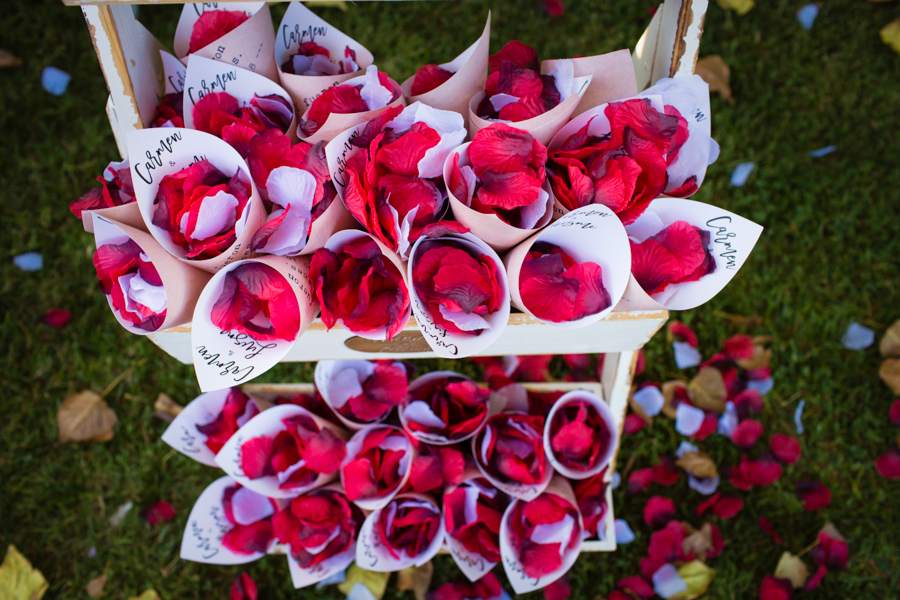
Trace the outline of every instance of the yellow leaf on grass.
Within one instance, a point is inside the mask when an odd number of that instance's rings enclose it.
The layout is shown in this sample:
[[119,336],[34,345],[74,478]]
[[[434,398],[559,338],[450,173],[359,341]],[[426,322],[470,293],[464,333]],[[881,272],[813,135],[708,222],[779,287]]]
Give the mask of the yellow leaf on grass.
[[345,580],[336,587],[347,596],[357,583],[364,585],[373,595],[377,600],[381,600],[385,593],[390,573],[373,572],[362,569],[353,563],[347,570]]
[[700,479],[704,479],[718,476],[717,468],[715,464],[707,454],[699,452],[686,452],[676,461],[676,465],[682,468],[696,477]]
[[166,394],[160,392],[154,404],[154,416],[171,423],[174,419],[183,410],[182,406],[176,403]]
[[897,19],[881,29],[880,33],[882,40],[897,52],[900,53],[900,19]]
[[703,595],[707,590],[710,584],[715,571],[699,560],[695,560],[681,566],[678,570],[678,573],[687,586],[687,589],[669,597],[669,600],[693,600]]
[[108,577],[104,574],[90,580],[85,588],[86,594],[92,598],[98,598],[102,597],[105,585]]
[[420,567],[411,567],[403,569],[398,572],[398,576],[396,584],[398,590],[403,591],[413,591],[417,600],[425,600],[427,592],[430,586],[434,570],[433,564],[429,561]]
[[895,394],[900,394],[900,358],[890,358],[883,361],[879,370],[879,375],[886,385],[887,384]]
[[734,10],[738,15],[742,16],[748,13],[753,8],[754,4],[753,0],[718,0],[718,3],[722,8]]
[[148,589],[143,592],[140,596],[135,596],[128,599],[130,600],[160,600],[160,598],[156,591],[152,589]]
[[723,376],[717,368],[707,367],[700,370],[694,378],[688,383],[688,394],[693,405],[698,408],[706,410],[712,410],[720,413],[725,412],[725,404],[727,396],[727,392]]
[[0,597],[4,600],[39,600],[47,590],[49,585],[41,572],[33,568],[31,564],[13,545],[9,545],[4,561],[0,566]]
[[789,579],[795,589],[803,588],[809,576],[808,568],[802,560],[789,552],[784,552],[779,561],[774,574],[775,578]]
[[730,69],[720,55],[711,55],[699,59],[695,67],[695,74],[700,75],[703,80],[708,84],[710,93],[719,93],[724,101],[729,105],[733,103],[733,98],[731,89],[729,84],[730,78]]
[[96,392],[86,390],[77,394],[73,394],[66,397],[60,407],[57,416],[60,442],[101,441],[110,441],[114,435],[113,428],[117,421],[117,417],[115,413]]
[[879,351],[883,357],[900,357],[900,319],[891,325],[884,334],[879,345]]
[[342,11],[346,12],[348,8],[347,2],[344,0],[306,0],[305,3],[310,8],[322,7],[324,8],[328,7],[337,8]]

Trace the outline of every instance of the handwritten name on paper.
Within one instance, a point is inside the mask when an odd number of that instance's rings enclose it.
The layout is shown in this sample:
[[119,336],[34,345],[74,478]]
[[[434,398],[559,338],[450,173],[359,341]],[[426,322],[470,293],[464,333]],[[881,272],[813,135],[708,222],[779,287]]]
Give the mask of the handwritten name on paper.
[[727,225],[732,222],[732,218],[727,216],[722,216],[708,220],[706,225],[714,229],[713,238],[713,242],[722,246],[719,256],[726,260],[725,268],[731,270],[737,270],[737,250],[733,248],[730,239],[737,237],[736,233],[728,231]]
[[364,559],[366,564],[369,568],[375,567],[380,560],[378,555],[374,549],[381,545],[370,535],[371,530],[362,529],[360,532],[358,543],[362,546]]
[[208,94],[226,91],[229,83],[237,80],[238,74],[238,70],[236,69],[216,74],[214,79],[209,82],[205,79],[201,79],[199,87],[191,86],[187,87],[187,93],[192,104],[196,104],[201,99]]
[[163,166],[163,156],[167,154],[172,154],[174,145],[182,140],[182,132],[175,131],[171,135],[167,135],[159,140],[159,146],[155,149],[148,149],[145,154],[147,162],[136,161],[133,167],[135,173],[142,180],[149,185],[153,182],[152,171]]
[[507,575],[514,574],[519,575],[519,579],[529,582],[531,586],[535,588],[539,587],[540,579],[542,578],[535,578],[528,576],[524,573],[524,567],[513,557],[507,556],[503,558],[505,566],[507,567]]
[[253,366],[240,367],[234,360],[226,361],[220,360],[220,354],[208,349],[202,345],[195,348],[201,360],[211,366],[221,368],[219,375],[222,376],[234,375],[234,381],[239,382],[247,378],[254,370]]
[[186,71],[179,70],[174,75],[169,75],[167,78],[170,85],[177,92],[182,92],[184,87]]
[[598,210],[590,210],[577,213],[571,212],[564,215],[554,222],[550,227],[561,227],[565,228],[572,227],[583,229],[597,229],[596,225],[582,220],[591,217],[598,217],[605,218],[611,216],[610,213]]
[[295,44],[299,45],[307,41],[314,41],[317,36],[326,36],[328,32],[328,26],[315,26],[311,25],[301,30],[301,24],[295,23],[292,30],[290,25],[284,25],[282,28],[282,40],[285,48],[289,49]]
[[474,554],[461,552],[455,543],[449,546],[451,554],[457,562],[460,562],[480,572],[484,572],[486,567],[485,561],[483,557]]
[[194,454],[199,453],[201,449],[198,444],[199,442],[198,437],[189,430],[187,426],[182,425],[182,434],[180,438],[182,445],[181,452],[188,454]]
[[[303,98],[303,101],[308,109],[314,101],[323,94],[325,90],[324,90],[312,96],[306,97]],[[343,82],[339,81],[335,81],[328,87],[334,87],[342,84]]]
[[[196,3],[192,4],[192,5],[197,16],[201,16],[204,12],[211,11],[219,9],[219,2],[208,2],[206,3]],[[243,12],[248,16],[252,16],[250,12],[246,10],[240,12]]]
[[361,131],[358,129],[352,132],[348,138],[344,143],[341,155],[337,157],[338,168],[336,172],[332,173],[332,178],[342,187],[346,187],[346,182],[343,178],[348,159],[348,153],[349,153],[356,148],[352,143],[352,141],[361,135]]
[[448,334],[447,330],[436,325],[430,315],[422,305],[418,298],[415,298],[416,305],[424,318],[425,322],[421,324],[422,333],[433,341],[436,346],[447,349],[448,353],[454,356],[458,355],[458,347],[454,344],[443,340]]

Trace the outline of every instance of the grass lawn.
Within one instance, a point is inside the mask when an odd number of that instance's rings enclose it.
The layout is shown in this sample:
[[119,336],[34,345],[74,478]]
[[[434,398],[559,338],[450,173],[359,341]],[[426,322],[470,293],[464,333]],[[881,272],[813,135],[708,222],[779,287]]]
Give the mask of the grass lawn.
[[[732,68],[733,107],[713,99],[713,132],[723,150],[695,199],[725,207],[767,227],[751,259],[726,290],[703,308],[677,316],[697,330],[705,357],[718,350],[726,337],[740,331],[774,336],[774,384],[761,418],[768,436],[777,432],[794,435],[793,411],[805,399],[803,457],[776,484],[744,493],[745,509],[735,518],[719,523],[727,545],[723,554],[708,562],[716,571],[709,598],[756,598],[762,577],[773,572],[782,550],[806,550],[826,520],[831,520],[850,542],[848,571],[828,574],[813,598],[897,598],[900,588],[900,482],[883,479],[872,465],[898,435],[887,419],[893,396],[877,377],[879,359],[876,346],[858,353],[843,349],[838,340],[850,321],[858,321],[879,332],[900,316],[900,201],[897,145],[900,122],[900,57],[879,40],[878,29],[900,16],[899,4],[840,0],[825,2],[811,32],[803,31],[793,18],[803,1],[768,0],[741,18],[711,2],[700,54],[720,54]],[[84,584],[104,571],[109,577],[105,597],[125,599],[153,587],[164,600],[223,597],[240,568],[206,566],[178,560],[178,549],[188,513],[200,491],[219,474],[172,451],[158,439],[167,424],[153,417],[152,402],[161,391],[183,405],[199,393],[192,367],[177,364],[149,342],[118,327],[97,287],[91,261],[93,241],[67,209],[117,153],[104,111],[107,94],[80,9],[63,7],[58,0],[36,0],[5,5],[0,46],[23,58],[23,67],[0,70],[0,232],[4,240],[0,284],[0,344],[4,382],[0,405],[0,553],[14,543],[51,582],[46,598],[85,598]],[[369,47],[382,68],[400,82],[422,64],[452,57],[480,34],[488,7],[493,11],[492,49],[514,38],[535,46],[544,58],[595,54],[632,46],[648,22],[651,0],[568,0],[563,17],[547,17],[535,0],[483,2],[362,2],[346,11],[319,9],[325,18]],[[636,530],[637,540],[611,554],[583,554],[571,572],[574,600],[604,598],[619,579],[636,574],[650,536],[641,514],[650,493],[673,497],[680,518],[701,525],[693,509],[704,497],[680,483],[629,497],[622,486],[615,492],[615,512]],[[57,442],[56,412],[64,396],[87,388],[102,391],[116,381],[106,400],[119,416],[115,438],[109,443],[62,445]],[[657,419],[654,426],[624,440],[620,469],[645,467],[674,451],[681,439],[668,419]],[[261,598],[343,598],[335,588],[294,592],[284,558],[270,557],[245,567],[259,585]],[[647,381],[693,376],[678,371],[662,333],[647,346]],[[832,505],[816,514],[803,511],[793,489],[800,478],[820,479],[832,490]],[[180,7],[141,7],[141,19],[165,42],[171,40]],[[162,498],[175,505],[177,518],[153,529],[137,516],[138,509]],[[40,71],[51,64],[74,76],[65,96],[53,97],[40,88]],[[740,450],[724,437],[714,436],[700,444],[722,468],[738,463]],[[311,365],[281,365],[259,379],[263,381],[310,381]],[[44,254],[44,270],[26,273],[12,266],[12,257],[29,250]],[[49,307],[72,311],[73,321],[58,331],[36,322]],[[728,178],[736,163],[757,163],[745,187],[731,188]],[[449,557],[436,558],[436,583],[461,576]],[[136,506],[117,529],[110,528],[109,517],[127,500]],[[756,524],[765,514],[785,539],[777,546]],[[759,316],[761,324],[749,332],[722,315]],[[840,150],[823,158],[809,158],[808,151],[834,143]],[[413,598],[390,587],[386,598]],[[272,5],[276,24],[285,6]],[[562,361],[556,362],[555,376],[564,376]],[[429,360],[427,367],[457,365]]]

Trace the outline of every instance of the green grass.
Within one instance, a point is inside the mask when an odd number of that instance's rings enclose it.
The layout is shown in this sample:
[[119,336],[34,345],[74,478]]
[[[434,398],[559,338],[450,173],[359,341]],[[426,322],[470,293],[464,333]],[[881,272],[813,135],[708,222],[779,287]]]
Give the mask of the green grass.
[[[872,462],[897,436],[886,415],[893,396],[877,379],[878,351],[847,352],[837,340],[853,319],[880,331],[900,315],[897,132],[900,128],[900,57],[879,41],[878,30],[900,15],[898,4],[835,0],[825,3],[812,31],[805,33],[793,19],[803,1],[769,0],[741,18],[710,3],[701,54],[721,54],[732,69],[733,107],[713,99],[713,128],[723,152],[695,199],[728,208],[767,227],[751,259],[725,292],[700,309],[679,316],[698,332],[705,355],[713,353],[727,336],[741,331],[718,313],[761,317],[756,333],[774,336],[774,385],[762,417],[768,434],[793,431],[792,414],[799,399],[806,400],[804,456],[775,485],[745,493],[745,510],[736,518],[719,524],[728,545],[710,564],[716,571],[709,598],[756,598],[761,577],[774,571],[780,552],[805,550],[825,520],[832,520],[850,541],[851,559],[847,572],[828,574],[814,598],[896,598],[900,589],[898,484],[879,477]],[[165,600],[222,597],[240,569],[199,565],[177,560],[182,531],[194,499],[218,473],[173,452],[158,439],[166,424],[152,416],[152,401],[162,391],[184,405],[199,392],[191,368],[176,363],[148,342],[116,325],[96,284],[91,263],[92,241],[66,209],[117,152],[103,111],[107,94],[80,11],[50,0],[5,5],[0,45],[25,59],[22,67],[0,71],[0,230],[3,242],[0,289],[3,392],[0,398],[0,548],[13,543],[45,574],[51,586],[46,598],[83,598],[86,581],[106,571],[109,577],[105,598],[125,598],[152,586]],[[361,3],[344,12],[322,8],[325,19],[367,44],[382,68],[401,81],[423,63],[451,58],[480,34],[488,6],[493,10],[493,49],[514,38],[535,46],[543,57],[595,54],[633,45],[649,19],[650,0],[568,0],[565,16],[554,20],[543,13],[535,0],[517,2]],[[640,517],[648,494],[628,498],[620,488],[615,495],[615,509],[638,533],[637,541],[610,555],[583,554],[572,571],[575,600],[592,600],[606,595],[620,578],[636,574],[650,535]],[[106,399],[119,416],[115,439],[105,444],[59,445],[54,420],[64,396],[88,388],[100,391],[125,374]],[[621,466],[643,467],[674,451],[680,439],[669,421],[659,419],[654,427],[624,441]],[[284,558],[270,557],[247,566],[265,598],[340,598],[336,589],[293,592]],[[794,481],[818,477],[832,489],[832,505],[816,514],[803,512],[793,492]],[[665,380],[679,375],[661,334],[647,348],[649,380]],[[141,8],[141,17],[162,40],[172,39],[178,7]],[[178,511],[177,519],[154,530],[137,517],[137,509],[162,498]],[[73,75],[67,94],[57,99],[39,88],[40,69],[51,64]],[[675,498],[680,517],[700,525],[692,510],[701,499],[682,482],[660,492]],[[741,453],[726,439],[715,436],[701,445],[722,467],[736,463]],[[268,381],[309,381],[310,365],[281,365],[260,379]],[[42,252],[44,270],[27,274],[13,267],[10,258],[25,251]],[[70,309],[75,318],[60,331],[36,323],[48,308]],[[732,188],[727,180],[735,164],[750,160],[758,164],[744,188]],[[755,524],[765,514],[786,539],[777,547]],[[117,506],[131,499],[136,507],[115,530],[107,522]],[[437,559],[436,583],[460,576],[449,558]],[[837,143],[839,152],[812,160],[807,151]],[[389,600],[413,597],[390,588]],[[273,6],[276,22],[284,6]]]

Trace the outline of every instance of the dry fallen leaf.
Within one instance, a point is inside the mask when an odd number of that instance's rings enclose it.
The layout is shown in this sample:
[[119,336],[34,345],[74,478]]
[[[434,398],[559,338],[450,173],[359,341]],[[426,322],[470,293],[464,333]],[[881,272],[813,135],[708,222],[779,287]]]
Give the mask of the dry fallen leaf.
[[900,357],[900,320],[897,320],[887,329],[882,338],[879,345],[879,351],[883,357]]
[[700,561],[706,560],[707,553],[715,548],[712,539],[712,527],[710,523],[705,523],[700,530],[693,530],[689,523],[683,522],[682,524],[687,535],[682,542],[682,549],[685,554],[691,554]]
[[390,573],[386,572],[374,572],[365,570],[359,567],[354,563],[347,569],[345,580],[336,587],[347,596],[356,584],[360,583],[366,587],[377,600],[382,600],[385,593]]
[[92,598],[98,598],[102,597],[107,578],[106,573],[90,580],[85,587],[85,593]]
[[695,74],[700,75],[703,80],[708,84],[710,93],[719,93],[724,101],[729,105],[733,104],[733,98],[731,89],[729,84],[730,78],[730,69],[720,55],[710,55],[702,58],[698,60],[695,69]]
[[707,454],[699,452],[686,452],[676,461],[676,465],[682,468],[696,477],[702,479],[718,476],[717,466]]
[[116,413],[105,403],[101,396],[90,390],[86,390],[76,394],[70,395],[65,398],[59,409],[57,417],[60,442],[79,441],[110,441],[114,435],[113,428],[117,421]]
[[47,590],[49,585],[41,572],[33,568],[31,564],[14,546],[10,544],[3,562],[0,566],[0,597],[4,600],[39,600]]
[[830,538],[835,539],[846,542],[846,540],[833,524],[832,522],[827,522],[820,531],[819,533],[826,533]]
[[881,29],[880,34],[882,40],[897,52],[900,53],[900,19],[897,19]]
[[429,561],[420,567],[410,567],[399,571],[396,583],[397,589],[401,591],[413,591],[417,600],[425,600],[427,592],[430,586],[434,570],[433,564]]
[[140,596],[135,596],[128,599],[130,600],[160,600],[160,598],[156,591],[152,589],[148,589],[143,592]]
[[176,403],[166,394],[160,393],[155,401],[154,406],[155,416],[163,420],[171,423],[174,419],[183,409],[183,407]]
[[687,589],[671,596],[669,596],[669,600],[693,600],[705,594],[710,584],[715,571],[707,566],[700,560],[695,560],[681,566],[678,570],[679,575],[687,586]]
[[684,381],[678,380],[672,380],[662,384],[661,389],[664,399],[664,405],[661,411],[664,415],[672,419],[676,419],[676,409],[673,403],[676,390],[687,387],[687,385]]
[[740,359],[736,360],[736,364],[742,368],[748,370],[752,370],[764,368],[770,365],[772,354],[772,350],[761,345],[757,344],[754,347],[754,352],[753,356],[747,359]]
[[688,383],[688,394],[693,405],[698,408],[706,410],[713,410],[717,412],[725,412],[725,403],[727,396],[727,391],[723,377],[720,371],[712,367],[707,367],[700,370],[694,378]]
[[16,67],[22,65],[22,60],[9,52],[5,50],[0,49],[0,68]]
[[725,9],[733,9],[738,15],[742,16],[748,13],[753,8],[754,4],[753,0],[718,0],[718,4]]
[[305,0],[305,4],[309,7],[314,8],[318,7],[325,8],[329,7],[336,8],[344,12],[348,11],[348,6],[346,0]]
[[895,394],[900,394],[900,358],[890,358],[883,361],[879,369],[879,375],[886,385],[887,384]]
[[803,588],[809,576],[808,568],[802,560],[789,552],[784,552],[779,561],[774,574],[776,578],[789,579],[795,589]]

